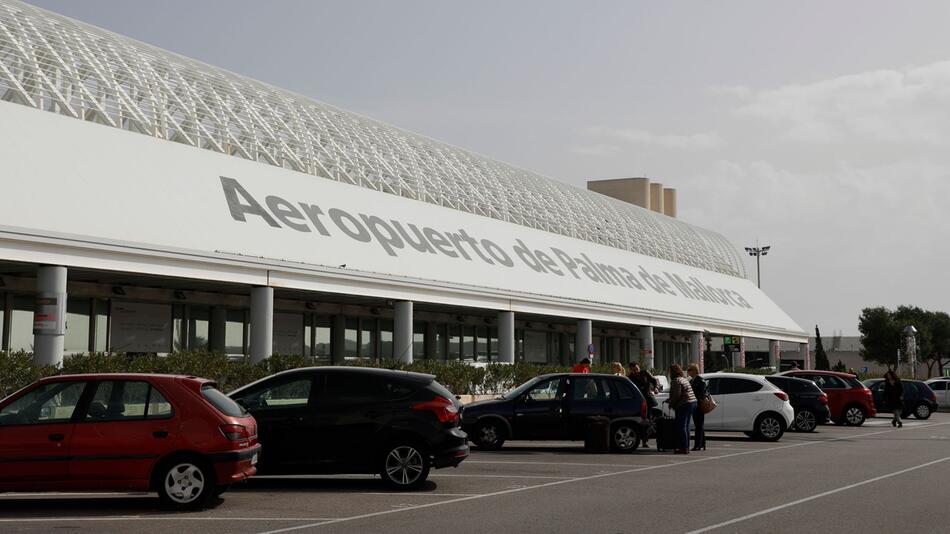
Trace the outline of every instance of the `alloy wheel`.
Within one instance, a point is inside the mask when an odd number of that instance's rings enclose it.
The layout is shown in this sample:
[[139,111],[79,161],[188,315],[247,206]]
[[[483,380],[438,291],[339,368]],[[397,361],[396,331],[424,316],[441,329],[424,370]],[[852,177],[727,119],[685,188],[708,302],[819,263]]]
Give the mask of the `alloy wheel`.
[[404,445],[392,449],[386,457],[385,466],[385,470],[387,475],[390,480],[399,485],[408,486],[417,482],[425,469],[424,461],[421,453],[415,447]]
[[781,435],[782,431],[781,425],[778,420],[773,417],[764,417],[759,424],[759,434],[766,439],[775,439]]
[[796,414],[795,423],[795,427],[799,430],[805,432],[811,432],[817,427],[817,419],[814,413],[809,410],[803,410]]
[[865,419],[864,411],[860,407],[854,406],[850,406],[852,407],[847,408],[845,414],[845,419],[849,425],[858,426],[862,425]]
[[916,409],[914,414],[917,419],[928,419],[931,414],[931,408],[926,404],[919,404]]
[[617,449],[623,451],[632,450],[637,445],[639,438],[634,428],[625,424],[623,424],[616,427],[613,434],[614,438],[614,443]]

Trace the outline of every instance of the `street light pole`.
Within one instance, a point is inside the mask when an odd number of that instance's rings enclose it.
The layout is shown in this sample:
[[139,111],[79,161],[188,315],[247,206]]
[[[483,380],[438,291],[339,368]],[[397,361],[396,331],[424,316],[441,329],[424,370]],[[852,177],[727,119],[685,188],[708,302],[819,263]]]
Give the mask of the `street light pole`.
[[757,271],[757,284],[760,289],[761,287],[761,277],[760,260],[761,256],[766,256],[771,247],[768,245],[761,247],[760,248],[757,242],[755,247],[744,247],[751,257],[752,256],[756,257]]

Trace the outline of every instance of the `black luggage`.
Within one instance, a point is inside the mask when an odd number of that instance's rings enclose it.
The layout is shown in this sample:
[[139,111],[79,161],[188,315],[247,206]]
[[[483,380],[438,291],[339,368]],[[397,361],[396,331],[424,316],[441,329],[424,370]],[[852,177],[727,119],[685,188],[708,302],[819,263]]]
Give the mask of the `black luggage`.
[[655,427],[655,435],[657,450],[661,451],[674,450],[680,446],[678,443],[678,437],[675,427],[675,418],[661,414],[654,419]]
[[610,418],[599,416],[589,417],[587,421],[587,427],[585,437],[585,451],[592,453],[606,453],[610,452]]

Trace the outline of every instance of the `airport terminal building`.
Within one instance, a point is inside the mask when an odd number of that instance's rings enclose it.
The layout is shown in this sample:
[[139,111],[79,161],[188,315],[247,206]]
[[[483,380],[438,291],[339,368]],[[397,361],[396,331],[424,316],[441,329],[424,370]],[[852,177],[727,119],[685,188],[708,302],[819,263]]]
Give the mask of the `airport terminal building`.
[[807,333],[749,280],[739,251],[719,234],[608,195],[576,188],[13,0],[0,0],[0,319],[2,349],[32,351],[37,362],[58,363],[67,354],[97,351],[136,353],[206,350],[248,355],[256,362],[275,354],[302,354],[328,364],[363,358],[428,359],[568,364],[590,354],[603,361],[642,360],[651,367],[702,361],[709,337],[737,336],[770,340],[770,365],[778,367],[783,344],[793,344],[809,367]]

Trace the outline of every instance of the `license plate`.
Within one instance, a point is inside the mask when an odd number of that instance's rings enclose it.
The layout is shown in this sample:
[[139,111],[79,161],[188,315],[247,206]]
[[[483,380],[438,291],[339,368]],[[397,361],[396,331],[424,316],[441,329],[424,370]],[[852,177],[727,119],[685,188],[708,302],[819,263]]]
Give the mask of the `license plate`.
[[252,457],[251,458],[251,462],[252,466],[257,464],[258,460],[258,453],[254,453]]

